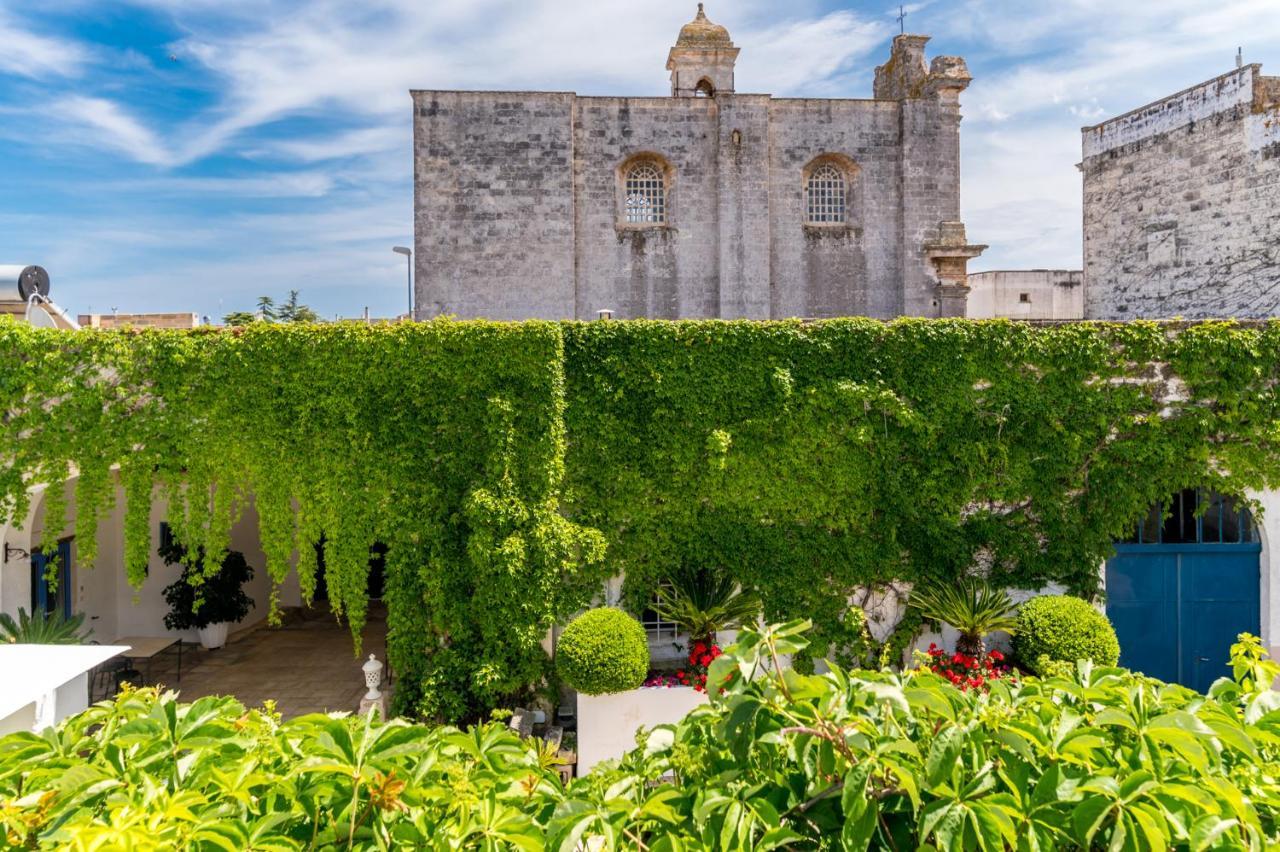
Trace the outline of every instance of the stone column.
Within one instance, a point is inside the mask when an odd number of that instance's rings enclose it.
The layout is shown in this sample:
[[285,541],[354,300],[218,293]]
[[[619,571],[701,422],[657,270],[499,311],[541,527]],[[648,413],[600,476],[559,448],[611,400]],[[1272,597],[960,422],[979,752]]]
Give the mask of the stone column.
[[988,246],[968,244],[964,223],[957,221],[945,221],[939,225],[939,239],[924,244],[925,254],[933,265],[938,283],[936,289],[940,317],[946,318],[965,317],[969,288],[967,278],[967,261],[981,254]]

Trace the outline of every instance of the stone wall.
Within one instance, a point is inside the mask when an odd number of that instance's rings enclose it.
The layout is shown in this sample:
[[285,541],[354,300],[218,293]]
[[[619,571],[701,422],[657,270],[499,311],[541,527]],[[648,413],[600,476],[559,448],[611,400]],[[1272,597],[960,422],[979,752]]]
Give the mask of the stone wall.
[[1085,316],[1099,319],[1160,318],[1269,317],[1280,312],[1280,78],[1262,76],[1260,65],[1249,65],[1083,131]]
[[[959,92],[969,80],[961,60],[948,58],[922,70],[911,91],[876,100],[775,99],[770,96],[720,92],[714,97],[579,97],[571,94],[415,91],[415,214],[417,318],[445,314],[496,319],[592,319],[603,309],[620,318],[752,318],[941,315],[937,269],[925,245],[939,241],[943,223],[959,224]],[[638,227],[622,221],[622,168],[640,155],[665,165],[668,183],[666,222]],[[806,225],[805,172],[819,156],[839,163],[849,182],[847,223]],[[924,36],[895,39],[894,52],[913,51],[911,62],[923,63]]]
[[1084,291],[1082,270],[1033,270],[972,272],[968,277],[970,290],[966,307],[966,316],[974,319],[993,318],[1007,318],[1029,320],[1078,320],[1084,317]]
[[420,317],[448,314],[506,320],[535,317],[565,318],[574,316],[574,158],[572,124],[574,95],[563,93],[434,92],[414,93],[415,127],[415,313]]

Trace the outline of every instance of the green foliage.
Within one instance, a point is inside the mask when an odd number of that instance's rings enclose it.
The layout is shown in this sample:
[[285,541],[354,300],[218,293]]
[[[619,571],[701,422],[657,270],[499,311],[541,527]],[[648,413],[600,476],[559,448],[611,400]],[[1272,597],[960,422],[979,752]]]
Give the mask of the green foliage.
[[12,644],[46,644],[67,645],[84,644],[92,634],[92,630],[83,630],[85,613],[77,613],[66,619],[59,613],[46,613],[37,611],[29,615],[23,608],[19,607],[17,620],[7,613],[0,613],[0,642]]
[[1206,696],[1117,669],[1083,663],[1060,677],[991,682],[987,689],[962,692],[931,672],[888,673],[834,669],[818,677],[778,668],[780,656],[805,652],[805,622],[745,631],[709,673],[727,688],[680,722],[639,734],[637,749],[564,788],[555,774],[555,755],[495,724],[467,730],[314,715],[282,723],[269,709],[248,711],[231,698],[205,698],[185,706],[152,690],[127,691],[41,734],[19,733],[0,739],[0,825],[11,848],[160,849],[634,849],[671,850],[866,849],[1006,850],[1111,849],[1125,851],[1273,849],[1280,840],[1280,700],[1266,680],[1274,672],[1256,637],[1241,635],[1232,663],[1238,679],[1221,678]]
[[559,639],[556,649],[556,669],[565,683],[582,693],[594,695],[622,692],[640,687],[648,673],[649,651],[646,633],[638,621],[623,611],[612,608],[598,608],[583,613],[566,626]]
[[97,526],[123,490],[126,571],[140,585],[150,556],[151,497],[165,498],[176,536],[219,565],[233,527],[251,501],[258,515],[266,571],[277,584],[296,566],[305,594],[314,589],[315,543],[323,539],[330,603],[358,636],[367,610],[369,548],[386,543],[386,592],[398,708],[450,719],[483,719],[490,708],[520,700],[546,678],[545,632],[588,604],[607,574],[625,573],[627,605],[635,609],[680,565],[717,565],[760,597],[766,619],[812,618],[815,627],[805,653],[849,665],[865,655],[865,619],[848,603],[869,585],[947,582],[982,555],[999,587],[1035,589],[1053,581],[1086,598],[1097,593],[1098,566],[1153,503],[1193,484],[1236,495],[1280,483],[1280,324],[1071,324],[1049,327],[1003,322],[850,319],[822,322],[405,323],[396,325],[259,323],[232,330],[59,332],[0,322],[0,516],[27,518],[33,483],[44,483],[45,534],[60,538],[67,505],[62,485],[75,470],[76,535],[80,566],[94,565]]
[[960,632],[956,647],[957,652],[974,657],[982,657],[986,651],[984,637],[995,631],[1014,632],[1016,624],[1013,601],[1006,591],[978,578],[963,577],[955,582],[932,585],[917,585],[912,591],[909,604],[921,612],[925,618],[947,623]]
[[605,577],[603,536],[566,518],[559,503],[564,473],[564,361],[560,326],[550,323],[494,324],[440,322],[391,325],[258,323],[234,330],[61,333],[0,321],[0,481],[0,514],[20,519],[29,514],[31,481],[51,482],[44,499],[45,535],[56,535],[66,508],[61,484],[75,468],[76,536],[82,568],[94,565],[97,524],[123,491],[125,565],[131,583],[142,584],[151,555],[152,497],[168,499],[167,521],[177,539],[217,566],[228,548],[231,530],[251,501],[257,515],[266,571],[275,585],[296,568],[305,595],[315,589],[316,542],[323,541],[329,604],[359,637],[367,610],[370,549],[377,542],[386,544],[386,597],[398,709],[454,719],[482,718],[491,707],[520,699],[545,678],[550,663],[541,644],[548,630],[588,604]]
[[300,290],[289,290],[288,300],[278,306],[270,296],[262,296],[258,298],[258,307],[256,311],[234,311],[224,316],[223,321],[227,326],[244,326],[255,322],[282,323],[294,322],[315,323],[320,321],[319,315],[308,306],[300,302]]
[[717,632],[751,624],[761,611],[760,599],[753,592],[741,590],[735,579],[724,569],[682,566],[657,588],[654,610],[664,619],[674,624],[691,639],[715,643]]
[[40,735],[15,734],[0,740],[0,828],[6,832],[9,848],[183,850],[247,850],[516,848],[534,850],[563,791],[554,769],[532,744],[498,725],[463,731],[349,717],[306,716],[283,723],[270,709],[248,711],[232,698],[210,697],[185,705],[150,689],[125,692],[113,702],[102,703]]
[[[853,663],[860,625],[846,621],[847,604],[864,587],[900,580],[929,585],[954,581],[958,568],[989,560],[994,585],[1035,590],[1053,581],[1086,598],[1098,593],[1098,567],[1153,504],[1185,486],[1201,485],[1234,495],[1275,482],[1280,471],[1280,324],[1204,323],[1180,328],[1151,323],[1081,323],[1044,327],[1008,322],[849,319],[820,322],[614,322],[564,326],[568,387],[566,501],[575,520],[601,530],[609,541],[609,562],[626,576],[628,606],[642,607],[662,580],[681,564],[719,565],[761,596],[766,619],[812,618],[811,653]],[[1164,392],[1172,375],[1185,382],[1185,395]]]
[[1042,675],[1054,670],[1047,664],[1056,661],[1074,665],[1078,660],[1088,660],[1103,666],[1113,666],[1119,661],[1120,649],[1114,629],[1105,615],[1085,601],[1075,597],[1062,595],[1047,595],[1033,598],[1022,604],[1019,610],[1014,638],[1014,651],[1021,662]]
[[243,591],[243,585],[253,577],[253,570],[239,551],[226,551],[219,568],[210,572],[200,554],[193,559],[183,546],[174,539],[159,548],[159,554],[167,564],[183,563],[183,570],[180,578],[163,590],[163,595],[171,610],[164,618],[165,627],[172,630],[201,629],[220,622],[238,623],[246,617],[255,602]]

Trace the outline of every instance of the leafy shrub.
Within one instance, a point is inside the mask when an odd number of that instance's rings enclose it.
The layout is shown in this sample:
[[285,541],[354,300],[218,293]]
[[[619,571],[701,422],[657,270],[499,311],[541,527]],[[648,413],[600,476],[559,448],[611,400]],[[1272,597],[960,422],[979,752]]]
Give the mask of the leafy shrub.
[[84,629],[85,613],[77,613],[67,619],[59,613],[47,614],[38,610],[28,615],[24,608],[19,607],[17,620],[7,613],[0,613],[0,641],[12,644],[53,644],[68,645],[83,644],[93,632]]
[[175,693],[127,689],[112,702],[100,703],[41,735],[20,732],[0,740],[0,847],[9,848],[200,850],[400,849],[524,848],[547,831],[535,818],[546,820],[562,790],[551,758],[498,723],[463,731],[396,722],[375,723],[368,717],[310,715],[284,722],[271,709],[249,710],[230,697],[205,697],[191,704],[177,704]]
[[209,575],[205,574],[203,554],[191,559],[187,550],[174,540],[159,547],[159,553],[167,564],[183,563],[182,576],[163,590],[163,595],[171,610],[164,618],[165,627],[172,630],[199,629],[221,622],[237,623],[245,618],[254,602],[243,590],[243,585],[253,577],[253,569],[239,551],[229,551],[224,558],[220,569]]
[[620,609],[600,608],[584,613],[572,621],[564,630],[557,645],[556,656],[557,671],[567,684],[580,692],[591,695],[621,692],[641,687],[650,666],[647,636],[640,623]]
[[694,642],[714,644],[719,632],[753,622],[762,609],[760,599],[753,593],[741,590],[733,575],[722,568],[691,567],[684,566],[669,577],[667,582],[657,588],[654,610],[662,618],[673,623]]
[[1015,627],[1013,603],[1006,591],[980,579],[965,577],[953,583],[926,584],[915,586],[908,602],[926,618],[947,623],[960,632],[956,647],[957,652],[972,657],[982,657],[986,652],[985,635],[1000,630],[1013,631]]
[[557,756],[493,723],[468,730],[315,714],[282,723],[270,708],[248,711],[232,698],[210,697],[185,705],[152,689],[128,690],[41,734],[19,733],[0,739],[0,828],[6,848],[259,849],[746,849],[1137,850],[1265,849],[1280,843],[1280,695],[1268,687],[1279,671],[1255,637],[1244,635],[1232,651],[1234,679],[1223,678],[1205,695],[1113,668],[1083,664],[1062,678],[991,681],[986,689],[959,690],[936,674],[833,670],[817,677],[775,668],[778,656],[804,651],[804,622],[747,632],[711,666],[710,677],[730,685],[680,722],[640,736],[643,746],[564,788],[555,773]]
[[1020,607],[1013,641],[1015,652],[1021,663],[1041,675],[1052,674],[1045,661],[1058,661],[1073,664],[1082,658],[1104,666],[1114,666],[1119,660],[1120,648],[1114,629],[1107,618],[1095,608],[1080,598],[1062,595],[1049,595],[1032,598]]

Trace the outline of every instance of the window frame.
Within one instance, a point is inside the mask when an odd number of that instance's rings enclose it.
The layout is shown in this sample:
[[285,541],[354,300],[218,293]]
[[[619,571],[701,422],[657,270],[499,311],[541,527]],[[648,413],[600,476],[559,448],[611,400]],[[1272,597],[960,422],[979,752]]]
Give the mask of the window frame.
[[[616,168],[615,179],[617,199],[616,226],[620,231],[647,230],[659,230],[673,227],[674,170],[666,159],[653,152],[641,152],[627,158]],[[637,221],[633,219],[632,197],[634,193],[630,187],[633,173],[644,168],[651,169],[661,183],[661,202],[660,219],[649,218]]]
[[[857,232],[860,221],[860,189],[858,183],[860,169],[852,159],[842,154],[832,153],[823,153],[812,159],[803,169],[800,190],[800,216],[803,227],[822,231]],[[813,182],[823,171],[832,170],[839,178],[842,184],[842,218],[838,220],[813,219],[812,202]]]

